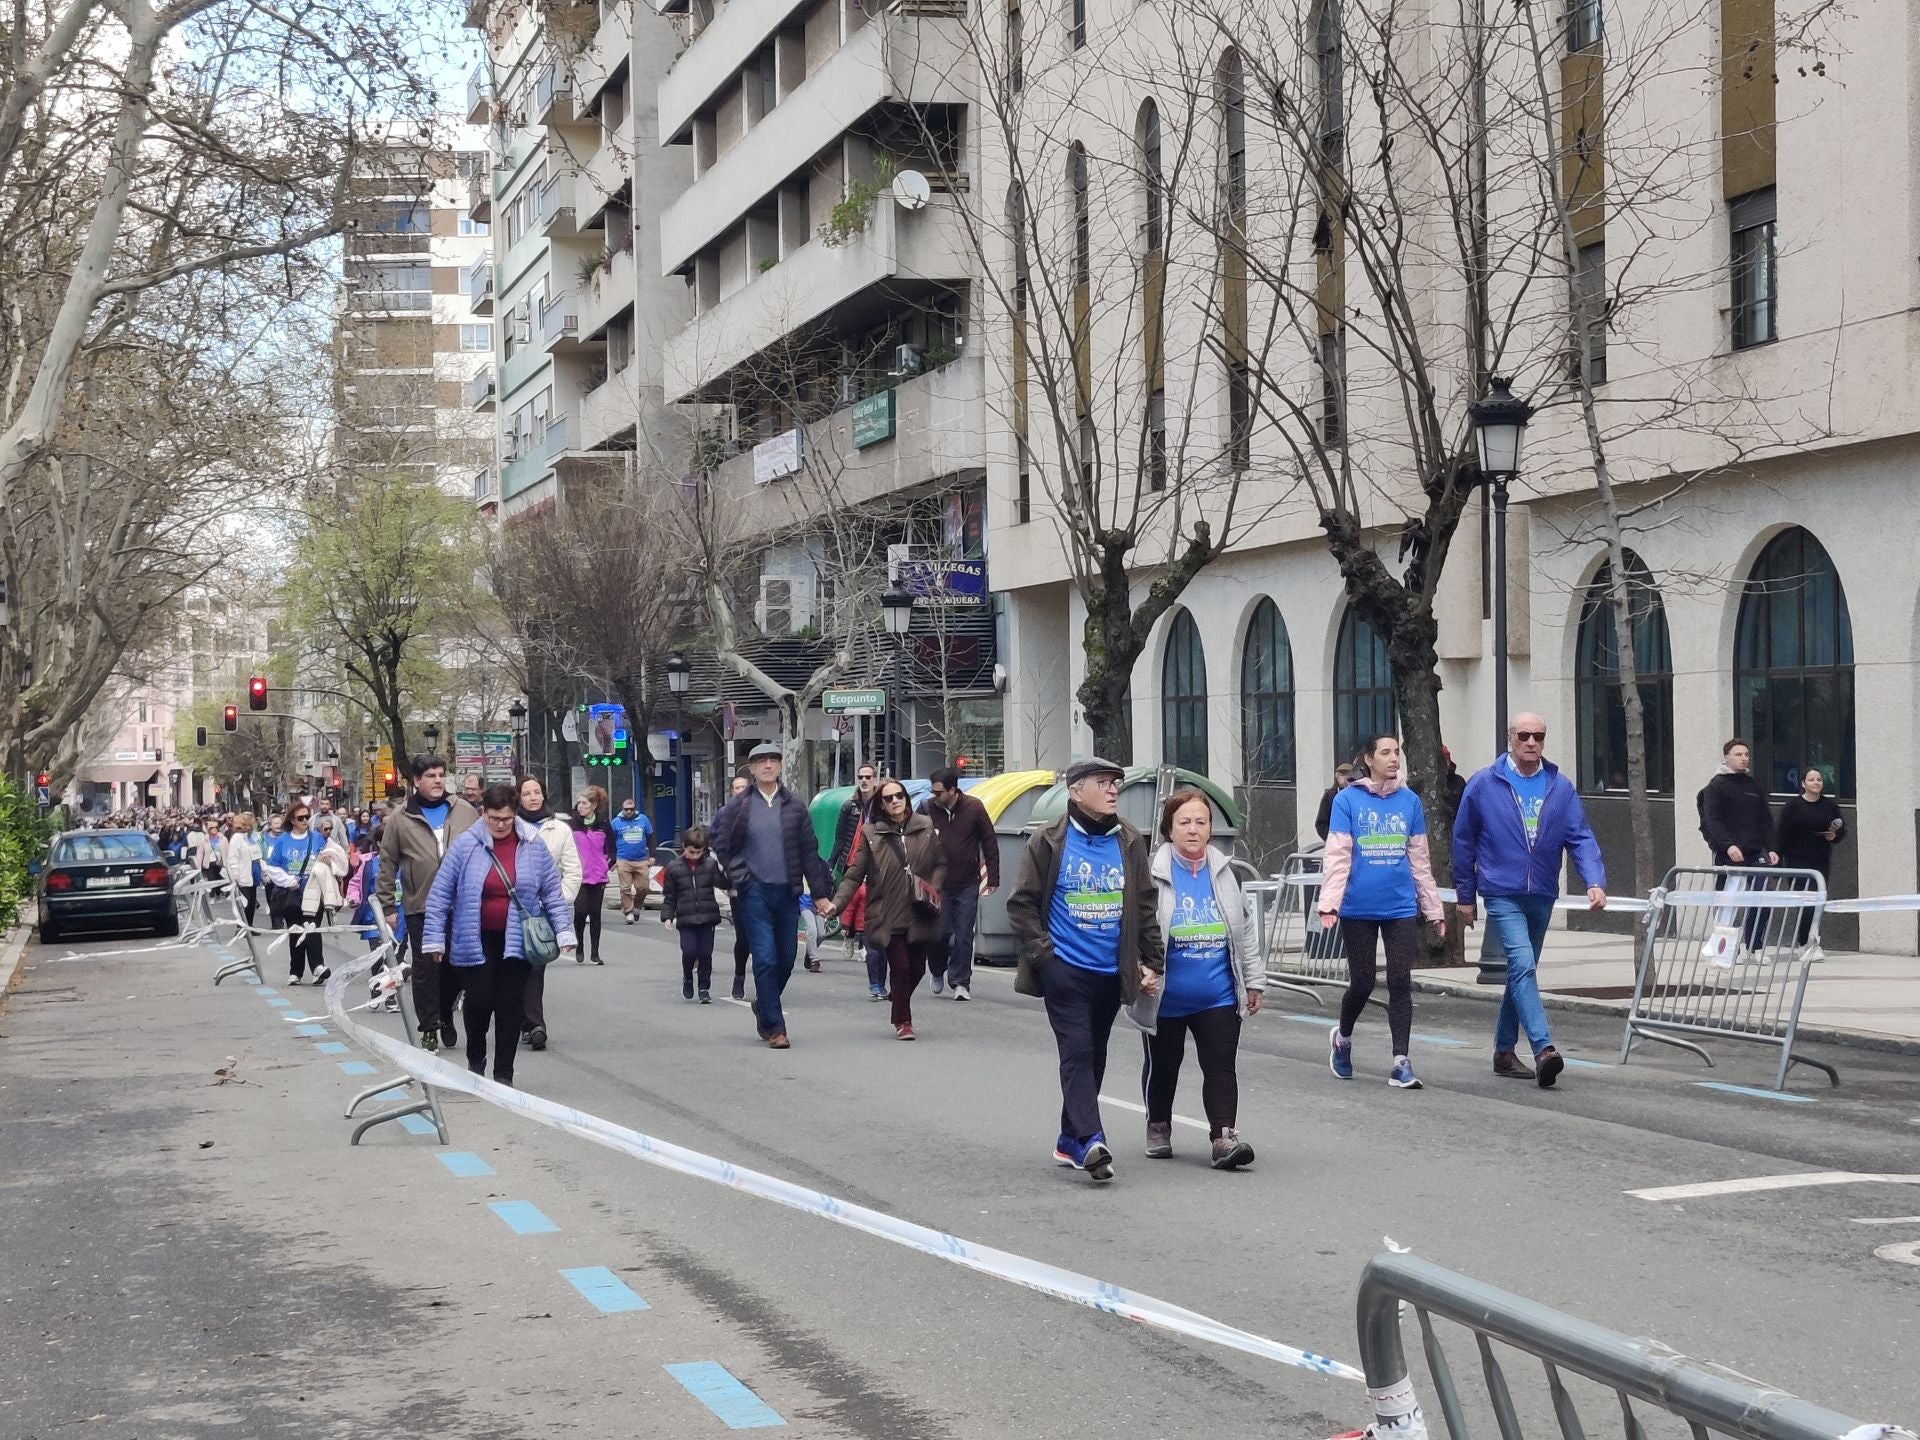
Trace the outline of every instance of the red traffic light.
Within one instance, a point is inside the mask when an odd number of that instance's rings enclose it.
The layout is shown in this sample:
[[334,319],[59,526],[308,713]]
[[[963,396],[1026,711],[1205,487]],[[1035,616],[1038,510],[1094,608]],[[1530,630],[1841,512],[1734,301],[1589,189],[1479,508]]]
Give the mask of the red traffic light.
[[267,705],[268,683],[265,677],[255,676],[248,681],[248,698],[249,708],[254,711],[264,711]]
[[49,772],[39,772],[36,776],[36,785],[42,787],[46,787],[50,785],[50,776]]
[[390,769],[384,772],[383,778],[386,785],[391,786],[397,784],[397,775],[394,770]]
[[224,732],[235,732],[237,728],[238,708],[233,704],[227,704],[223,709],[222,724]]

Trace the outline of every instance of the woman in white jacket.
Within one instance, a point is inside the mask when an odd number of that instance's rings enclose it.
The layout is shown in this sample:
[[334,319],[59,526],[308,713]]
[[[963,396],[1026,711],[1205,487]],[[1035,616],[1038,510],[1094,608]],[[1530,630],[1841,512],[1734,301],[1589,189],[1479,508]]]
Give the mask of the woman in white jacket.
[[1160,1159],[1172,1156],[1172,1108],[1188,1035],[1192,1034],[1203,1077],[1202,1100],[1211,1135],[1211,1164],[1218,1169],[1238,1169],[1254,1161],[1254,1148],[1237,1134],[1237,1047],[1243,1018],[1260,1012],[1266,980],[1253,919],[1227,857],[1211,846],[1212,804],[1202,791],[1182,788],[1164,803],[1159,831],[1163,842],[1151,861],[1160,927],[1166,941],[1166,968],[1154,1032],[1142,1038],[1145,1057],[1142,1081],[1147,1117],[1147,1156]]
[[[529,774],[519,781],[519,817],[535,828],[560,874],[563,897],[570,910],[581,887],[583,871],[571,824],[547,808],[543,782]],[[544,1013],[544,984],[547,966],[533,964],[529,969],[524,1002],[522,1034],[531,1050],[544,1050],[548,1036]]]
[[232,831],[223,841],[221,860],[224,873],[236,889],[241,914],[249,927],[253,927],[263,879],[262,869],[263,851],[254,833],[255,817],[249,810],[235,814],[231,819]]

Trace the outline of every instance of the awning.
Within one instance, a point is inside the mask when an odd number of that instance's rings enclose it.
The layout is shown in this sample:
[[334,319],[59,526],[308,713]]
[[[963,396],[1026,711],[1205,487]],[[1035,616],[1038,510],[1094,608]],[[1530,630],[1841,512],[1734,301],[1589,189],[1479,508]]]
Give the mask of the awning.
[[161,771],[149,763],[94,764],[83,769],[76,775],[76,783],[130,783],[139,785],[163,783]]

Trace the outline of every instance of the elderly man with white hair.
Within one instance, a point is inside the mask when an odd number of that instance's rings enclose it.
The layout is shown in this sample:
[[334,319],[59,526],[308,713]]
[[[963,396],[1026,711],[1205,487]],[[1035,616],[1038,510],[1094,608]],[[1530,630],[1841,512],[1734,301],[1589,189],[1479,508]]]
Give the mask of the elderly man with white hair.
[[[1568,854],[1585,885],[1590,910],[1606,906],[1604,862],[1573,784],[1543,755],[1548,730],[1542,716],[1524,711],[1509,720],[1507,752],[1469,779],[1454,822],[1452,861],[1461,924],[1472,927],[1476,920],[1475,897],[1484,897],[1489,921],[1507,959],[1506,987],[1496,1022],[1493,1066],[1495,1074],[1552,1088],[1566,1064],[1553,1045],[1536,975],[1541,948],[1560,889],[1563,854]],[[1537,1070],[1524,1065],[1514,1053],[1520,1029],[1525,1028]]]

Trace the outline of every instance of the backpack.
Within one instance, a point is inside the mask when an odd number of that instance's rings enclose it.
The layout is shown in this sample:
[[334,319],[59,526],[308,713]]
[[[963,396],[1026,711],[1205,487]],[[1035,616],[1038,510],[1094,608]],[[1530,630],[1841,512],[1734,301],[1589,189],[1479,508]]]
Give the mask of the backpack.
[[1706,815],[1706,805],[1709,786],[1703,786],[1698,793],[1696,799],[1699,827],[1699,832],[1702,838],[1711,846],[1712,842],[1707,826]]

